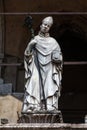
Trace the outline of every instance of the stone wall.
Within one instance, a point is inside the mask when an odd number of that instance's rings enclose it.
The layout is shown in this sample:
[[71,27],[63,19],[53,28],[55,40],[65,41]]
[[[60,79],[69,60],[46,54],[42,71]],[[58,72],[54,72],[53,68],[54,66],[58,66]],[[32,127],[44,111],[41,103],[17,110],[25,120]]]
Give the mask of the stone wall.
[[[74,29],[77,28],[78,25],[80,29],[85,31],[85,35],[87,32],[87,27],[85,26],[86,22],[87,15],[63,15],[51,14],[52,11],[53,12],[86,12],[87,10],[87,1],[85,0],[70,1],[70,0],[65,1],[63,0],[56,0],[52,1],[48,0],[49,1],[29,0],[25,0],[27,1],[21,0],[10,0],[8,1],[4,0],[4,12],[9,14],[7,15],[5,15],[5,53],[11,55],[17,56],[18,57],[23,58],[23,54],[25,49],[27,45],[27,43],[30,38],[30,34],[27,28],[24,27],[24,20],[28,13],[29,15],[30,11],[32,13],[37,13],[35,14],[30,14],[33,18],[34,22],[32,23],[34,24],[33,26],[36,33],[38,32],[39,26],[39,25],[41,21],[44,17],[49,15],[49,14],[44,13],[46,12],[50,12],[50,15],[52,15],[54,18],[54,25],[53,25],[55,29],[54,30],[54,35],[56,35],[58,36],[61,32],[58,34],[58,30],[56,29],[60,29],[58,27],[63,24],[63,25],[67,23],[69,26],[69,24],[73,24],[72,28]],[[43,13],[45,14],[37,14],[41,12],[45,12]],[[15,14],[15,13],[19,13],[20,14]],[[14,13],[13,15],[10,13]]]
[[18,118],[18,114],[20,114],[21,113],[22,105],[23,94],[21,94],[15,93],[17,94],[14,94],[10,95],[12,94],[5,95],[1,95],[0,98],[0,125],[1,123],[2,125],[1,120],[5,119],[9,122],[7,123],[17,123]]
[[[45,13],[47,12],[51,12],[49,13],[53,16],[54,20],[54,24],[53,27],[51,31],[51,35],[57,39],[61,45],[63,52],[64,58],[71,60],[72,57],[68,57],[71,53],[71,56],[75,54],[75,49],[77,44],[77,49],[80,48],[79,51],[80,57],[79,55],[77,56],[83,59],[87,59],[87,14],[82,15],[78,15],[72,14],[73,15],[56,14],[51,14],[53,12],[85,12],[87,11],[87,0],[66,0],[68,1],[62,0],[46,0],[42,1],[38,0],[2,0],[3,2],[3,9],[1,12],[5,13],[4,15],[0,14],[0,19],[2,15],[4,22],[3,33],[1,29],[0,32],[0,41],[3,43],[0,43],[1,47],[4,45],[4,50],[5,58],[7,58],[7,62],[11,61],[12,62],[21,62],[21,60],[23,64],[23,59],[24,51],[31,36],[29,30],[24,25],[24,20],[26,16],[30,13],[30,14],[33,18],[33,25],[35,32],[36,35],[40,27],[39,26],[41,21],[44,17],[49,15]],[[86,81],[87,77],[87,67],[85,66],[79,66],[79,68],[76,64],[76,66],[64,66],[63,79],[63,85],[62,94],[60,100],[60,109],[64,110],[65,111],[64,115],[66,123],[67,122],[71,122],[80,121],[78,120],[83,121],[84,118],[87,111],[87,104],[85,99],[87,98],[87,85]],[[15,67],[11,68],[10,66],[5,67],[4,65],[2,74],[4,79],[4,82],[9,82],[13,84],[13,90],[19,92],[24,92],[24,70],[23,66],[21,67]],[[17,111],[20,110],[18,106],[19,105],[21,109],[21,104],[20,100],[17,99],[12,96],[0,96],[1,104],[0,113],[4,113],[3,114],[3,117],[2,114],[1,114],[1,118],[9,118],[9,120],[12,116],[15,123],[17,116]],[[68,30],[66,42],[64,44],[63,40],[66,35],[67,29]],[[9,59],[9,55],[13,59],[14,56],[17,60],[16,61],[10,60]],[[72,51],[67,50],[70,48],[74,48],[73,49]],[[4,34],[4,38],[2,41],[2,34]],[[84,47],[86,51],[82,51],[83,46]],[[12,109],[14,105],[14,112],[12,113]],[[37,14],[41,12],[44,12],[44,14]],[[72,111],[77,112],[73,114]],[[0,26],[2,25],[0,20]],[[78,38],[80,40],[78,40],[74,38]],[[7,112],[5,108],[9,108],[7,110]],[[79,115],[80,113],[80,118],[78,119]],[[71,36],[73,35],[72,39],[71,40]],[[79,114],[77,115],[75,117],[75,114]],[[71,43],[72,41],[72,45],[71,47]],[[14,115],[11,114],[15,113]],[[82,120],[79,119],[82,118]]]

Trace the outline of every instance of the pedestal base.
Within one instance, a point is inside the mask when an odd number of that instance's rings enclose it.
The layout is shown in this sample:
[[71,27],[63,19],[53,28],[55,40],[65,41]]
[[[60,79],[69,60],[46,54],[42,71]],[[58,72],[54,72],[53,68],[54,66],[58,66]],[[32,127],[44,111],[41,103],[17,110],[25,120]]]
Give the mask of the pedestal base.
[[29,113],[22,113],[18,120],[18,123],[63,123],[63,120],[61,111],[52,112],[48,112],[44,111],[46,112],[41,111],[43,112],[39,111],[41,112]]

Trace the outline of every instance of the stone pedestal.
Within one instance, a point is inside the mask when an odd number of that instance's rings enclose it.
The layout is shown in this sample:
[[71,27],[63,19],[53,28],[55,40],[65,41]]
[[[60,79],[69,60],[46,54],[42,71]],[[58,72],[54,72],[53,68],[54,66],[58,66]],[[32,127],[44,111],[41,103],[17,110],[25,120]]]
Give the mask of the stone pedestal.
[[43,112],[44,111],[41,112],[40,110],[39,112],[31,113],[25,113],[27,114],[22,113],[18,120],[18,123],[63,123],[63,120],[61,111],[53,112],[45,112],[47,111]]

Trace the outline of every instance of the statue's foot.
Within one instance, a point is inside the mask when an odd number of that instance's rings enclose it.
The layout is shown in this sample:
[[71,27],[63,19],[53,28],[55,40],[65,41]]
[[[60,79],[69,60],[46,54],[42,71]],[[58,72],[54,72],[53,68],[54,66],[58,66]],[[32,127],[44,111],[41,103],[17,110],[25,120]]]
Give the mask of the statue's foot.
[[32,113],[32,111],[35,109],[31,107],[28,108],[28,106],[25,110],[24,108],[21,113],[23,114]]
[[25,111],[20,112],[23,114],[33,113],[33,111],[29,109]]
[[40,108],[39,107],[35,108],[36,107],[30,107],[26,109],[27,110],[22,111],[22,114],[32,113],[36,113],[40,111]]
[[47,111],[50,112],[55,112],[59,110],[53,106],[47,106]]

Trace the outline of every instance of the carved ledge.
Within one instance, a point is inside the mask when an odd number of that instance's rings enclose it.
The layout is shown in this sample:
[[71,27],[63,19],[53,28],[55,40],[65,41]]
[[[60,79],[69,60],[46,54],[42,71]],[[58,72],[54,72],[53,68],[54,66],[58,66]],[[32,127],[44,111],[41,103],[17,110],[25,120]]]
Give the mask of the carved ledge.
[[34,112],[30,113],[32,112],[25,113],[22,113],[18,120],[18,123],[63,123],[63,120],[61,111],[50,111],[52,112],[44,111],[40,111],[33,113]]

